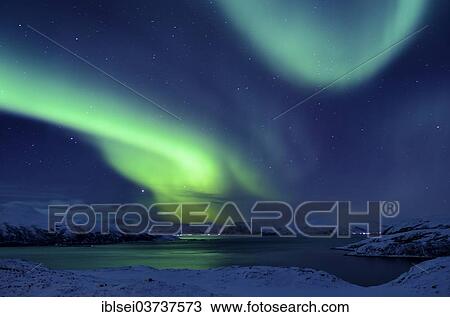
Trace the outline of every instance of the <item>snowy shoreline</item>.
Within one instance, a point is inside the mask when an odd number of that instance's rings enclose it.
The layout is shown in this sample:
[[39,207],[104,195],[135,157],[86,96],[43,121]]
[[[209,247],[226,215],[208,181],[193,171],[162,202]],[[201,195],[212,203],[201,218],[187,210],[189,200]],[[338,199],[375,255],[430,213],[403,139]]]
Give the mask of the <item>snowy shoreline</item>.
[[[393,280],[382,285],[366,287],[349,283],[331,274],[313,269],[287,268],[264,266],[240,267],[235,266],[201,270],[181,269],[157,269],[145,266],[83,270],[54,270],[37,263],[13,259],[9,260],[0,260],[0,296],[450,296],[450,221],[446,219],[423,220],[417,219],[385,227],[381,237],[365,239],[336,249],[345,251],[348,256],[368,257],[410,258],[420,260],[434,258],[415,265],[407,272]],[[14,225],[3,224],[0,228],[1,242],[43,241],[72,242],[100,243],[96,235],[76,239],[63,233],[57,237],[50,237],[43,230],[15,221],[11,221]],[[16,214],[8,207],[8,215],[28,220],[24,214]],[[115,236],[107,241],[122,241]],[[103,236],[100,242],[105,241]]]
[[364,287],[352,284],[326,272],[310,269],[267,267],[260,266],[246,267],[227,267],[203,270],[173,269],[160,270],[143,266],[88,270],[53,270],[36,263],[19,260],[0,260],[0,296],[450,296],[450,257],[442,257],[416,264],[407,272],[390,282],[377,286]]
[[429,259],[450,255],[450,222],[448,219],[439,221],[434,221],[418,219],[389,226],[384,229],[380,237],[372,237],[341,247],[336,247],[333,249],[347,251],[347,255],[370,257],[383,257],[406,258]]
[[345,246],[343,247],[336,247],[330,248],[333,250],[342,251],[346,251],[348,252],[343,255],[348,256],[360,257],[387,258],[391,258],[396,259],[394,258],[405,259],[426,260],[430,260],[436,258],[434,257],[428,256],[414,255],[392,254],[383,254],[357,253],[353,251],[355,250],[346,246]]

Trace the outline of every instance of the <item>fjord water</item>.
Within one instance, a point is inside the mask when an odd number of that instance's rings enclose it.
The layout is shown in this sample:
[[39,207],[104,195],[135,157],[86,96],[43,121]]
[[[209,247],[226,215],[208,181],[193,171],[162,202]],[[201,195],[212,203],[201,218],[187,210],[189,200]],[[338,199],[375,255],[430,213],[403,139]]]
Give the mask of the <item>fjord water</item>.
[[0,248],[0,258],[13,258],[33,261],[55,269],[88,269],[144,265],[162,269],[169,268],[205,269],[226,266],[269,266],[311,268],[324,271],[335,275],[349,282],[365,286],[381,284],[390,281],[409,269],[413,263],[408,259],[361,257],[347,256],[342,252],[331,248],[354,242],[356,238],[348,239],[307,239],[268,237],[261,238],[220,238],[208,239],[184,238],[173,241],[162,241],[142,243],[67,247],[46,246],[42,247],[6,247]]

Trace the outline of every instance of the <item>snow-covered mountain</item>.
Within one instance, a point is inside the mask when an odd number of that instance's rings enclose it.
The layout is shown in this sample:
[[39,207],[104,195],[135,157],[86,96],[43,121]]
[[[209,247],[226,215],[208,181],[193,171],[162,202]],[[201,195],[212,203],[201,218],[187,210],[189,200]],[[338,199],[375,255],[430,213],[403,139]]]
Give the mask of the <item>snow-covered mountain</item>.
[[395,256],[431,258],[450,255],[450,219],[438,219],[432,220],[417,219],[385,227],[383,231],[381,237],[376,237],[369,238],[337,249],[349,251],[348,255],[369,256]]
[[0,223],[6,223],[12,226],[20,227],[19,226],[28,227],[47,228],[47,209],[43,208],[35,207],[41,205],[38,203],[28,203],[16,201],[12,201],[4,204],[0,204]]
[[47,210],[35,208],[32,204],[17,202],[8,203],[0,205],[0,246],[44,245],[86,245],[142,241],[152,241],[163,237],[151,236],[147,234],[131,235],[123,234],[116,230],[112,230],[107,234],[102,234],[98,231],[87,234],[77,234],[69,231],[62,225],[54,234],[47,231]]

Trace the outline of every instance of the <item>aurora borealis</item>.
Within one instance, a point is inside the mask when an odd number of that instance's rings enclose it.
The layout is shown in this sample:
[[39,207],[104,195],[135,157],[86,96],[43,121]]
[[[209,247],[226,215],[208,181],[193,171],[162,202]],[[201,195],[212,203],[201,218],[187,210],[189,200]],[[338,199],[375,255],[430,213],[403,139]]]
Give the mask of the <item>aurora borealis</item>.
[[8,79],[3,82],[0,97],[1,109],[18,114],[64,126],[84,134],[98,147],[104,157],[105,161],[130,180],[154,192],[158,201],[183,201],[183,191],[187,190],[204,194],[221,195],[227,193],[231,182],[236,186],[242,186],[242,190],[256,194],[264,193],[263,186],[257,186],[250,168],[241,163],[240,158],[229,149],[215,145],[205,137],[186,128],[178,127],[179,123],[170,118],[164,118],[155,109],[130,111],[134,103],[143,102],[130,97],[121,99],[113,94],[104,93],[85,84],[76,83],[64,78],[58,78],[58,72],[48,73],[32,65],[21,64],[10,67],[13,63],[11,58],[11,62],[0,66],[2,77]]
[[[290,200],[293,204],[306,200],[401,200],[405,210],[416,215],[430,206],[439,213],[448,206],[446,194],[450,186],[448,112],[449,91],[448,34],[445,16],[449,5],[443,1],[407,0],[387,1],[313,1],[225,0],[202,2],[134,0],[129,2],[103,1],[68,3],[55,1],[29,2],[1,2],[0,7],[0,133],[2,165],[0,169],[0,197],[2,201],[16,200],[25,189],[31,198],[42,202],[70,200],[96,202],[139,201],[143,202],[253,200]],[[271,118],[372,56],[426,24],[429,28],[366,65],[332,88],[274,123]],[[183,120],[177,120],[34,32],[26,26],[30,25],[179,116]]]
[[[308,84],[314,86],[327,84],[398,40],[406,36],[420,26],[426,7],[426,0],[368,1],[346,1],[345,5],[340,6],[332,1],[290,1],[252,0],[248,1],[224,0],[219,3],[229,15],[232,22],[252,43],[271,67],[280,72],[288,79],[301,84]],[[344,81],[343,85],[353,85],[369,78],[381,69],[398,54],[402,47],[398,47],[373,61]]]

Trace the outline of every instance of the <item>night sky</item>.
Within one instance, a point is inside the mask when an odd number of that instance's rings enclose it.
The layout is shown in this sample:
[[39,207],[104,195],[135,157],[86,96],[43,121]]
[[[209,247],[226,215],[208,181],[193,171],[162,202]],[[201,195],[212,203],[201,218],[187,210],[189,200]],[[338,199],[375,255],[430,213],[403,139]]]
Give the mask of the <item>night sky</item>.
[[[1,1],[0,7],[0,203],[19,201],[41,206],[56,202],[110,203],[114,202],[233,201],[247,203],[256,200],[285,200],[293,204],[309,200],[353,200],[356,206],[370,200],[399,200],[403,218],[448,214],[450,187],[450,26],[448,1],[397,0],[385,1],[237,1]],[[403,41],[294,109],[273,120],[277,116],[400,40]]]

